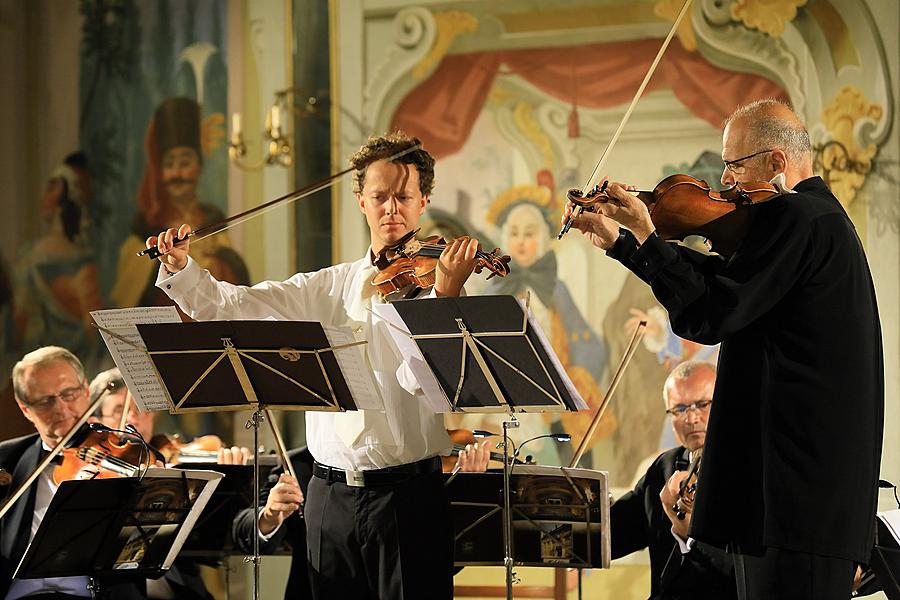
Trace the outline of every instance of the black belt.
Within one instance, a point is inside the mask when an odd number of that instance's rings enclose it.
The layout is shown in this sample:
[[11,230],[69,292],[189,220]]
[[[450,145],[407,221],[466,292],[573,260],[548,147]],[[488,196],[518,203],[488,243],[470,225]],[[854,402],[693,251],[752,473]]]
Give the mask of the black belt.
[[354,487],[371,487],[392,485],[406,481],[415,476],[441,472],[441,462],[440,457],[436,456],[412,463],[379,469],[360,471],[345,470],[324,465],[314,461],[313,468],[313,475],[326,481],[342,483]]

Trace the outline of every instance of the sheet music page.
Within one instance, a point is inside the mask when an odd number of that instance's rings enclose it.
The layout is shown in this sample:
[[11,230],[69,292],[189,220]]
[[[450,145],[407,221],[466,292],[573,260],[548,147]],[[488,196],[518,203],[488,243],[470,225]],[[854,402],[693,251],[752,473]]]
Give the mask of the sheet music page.
[[524,300],[518,300],[519,303],[524,311],[528,311],[528,323],[535,333],[542,346],[553,362],[555,368],[561,377],[578,410],[587,410],[589,408],[577,389],[575,387],[552,347],[548,339],[535,319],[533,313],[527,308]]
[[897,544],[900,544],[900,509],[890,510],[892,511],[878,512],[877,514],[878,518],[887,526]]
[[[334,355],[342,372],[358,409],[384,411],[384,405],[378,386],[363,352],[364,344],[336,350]],[[357,342],[350,327],[327,326],[323,324],[323,328],[330,345],[336,347]]]
[[116,365],[122,373],[125,382],[132,394],[139,411],[153,411],[166,410],[170,408],[165,391],[157,378],[155,370],[146,352],[146,348],[136,326],[137,324],[180,323],[181,319],[175,307],[138,307],[132,308],[91,311],[91,315],[97,325],[108,330],[100,333]]
[[435,413],[444,413],[451,412],[451,403],[424,358],[415,341],[409,337],[409,330],[395,309],[390,303],[373,305],[373,310],[378,317],[386,321],[388,331],[400,354],[406,361],[419,384],[426,399]]

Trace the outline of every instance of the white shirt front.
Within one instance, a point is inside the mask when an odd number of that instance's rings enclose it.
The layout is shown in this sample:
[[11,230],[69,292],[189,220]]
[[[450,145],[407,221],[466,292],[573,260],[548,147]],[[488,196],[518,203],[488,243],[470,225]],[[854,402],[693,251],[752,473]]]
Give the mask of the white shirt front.
[[[376,271],[369,260],[367,256],[352,263],[343,263],[311,273],[299,273],[284,281],[264,281],[252,287],[238,286],[218,281],[191,259],[182,271],[170,276],[161,266],[156,284],[190,316],[198,320],[276,319],[281,320],[318,321],[331,326],[348,326],[362,339],[369,340],[365,350],[384,403],[384,411],[363,411],[359,413],[306,412],[307,440],[312,456],[322,464],[349,470],[369,470],[409,463],[447,452],[451,446],[442,415],[434,413],[419,392],[412,394],[399,385],[397,371],[406,365],[390,338],[386,323],[372,314],[371,305],[381,301],[370,282]],[[345,432],[359,425],[360,434],[348,437]]]
[[[88,578],[84,576],[29,579],[13,579],[5,599],[10,600],[15,600],[39,593],[59,592],[75,596],[90,597],[88,589]],[[53,469],[55,465],[51,464],[46,467],[34,482],[36,487],[34,508],[29,539],[29,544],[34,537],[58,488],[52,477]],[[44,450],[50,450],[45,445]]]

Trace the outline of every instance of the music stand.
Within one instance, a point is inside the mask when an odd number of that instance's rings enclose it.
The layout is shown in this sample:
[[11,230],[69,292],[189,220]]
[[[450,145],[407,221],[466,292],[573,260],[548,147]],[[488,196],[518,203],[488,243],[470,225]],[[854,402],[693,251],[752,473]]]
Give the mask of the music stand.
[[587,408],[536,322],[531,318],[527,307],[511,296],[478,296],[474,297],[453,297],[400,301],[375,307],[376,313],[389,324],[392,337],[436,412],[506,412],[511,418],[503,423],[504,468],[503,473],[503,534],[505,557],[507,599],[511,600],[514,574],[512,509],[510,503],[511,456],[508,430],[520,426],[514,414],[522,412],[565,412]]
[[[367,342],[354,340],[348,329],[328,328],[317,322],[273,321],[209,321],[184,323],[139,324],[138,329],[173,413],[249,409],[253,411],[247,425],[254,433],[253,507],[259,514],[259,425],[267,408],[298,410],[338,411],[378,407],[372,405],[374,384],[368,389],[357,377],[345,377],[345,369],[356,375],[363,360],[358,347]],[[259,538],[253,535],[254,555],[247,560],[253,563],[254,580],[253,599],[259,598]]]
[[[99,577],[112,581],[137,577],[158,578],[170,568],[202,511],[222,477],[221,473],[151,468],[141,477],[63,481],[55,493],[39,527],[18,566],[14,578],[24,579],[88,575],[92,580]],[[98,592],[94,580],[91,591]]]

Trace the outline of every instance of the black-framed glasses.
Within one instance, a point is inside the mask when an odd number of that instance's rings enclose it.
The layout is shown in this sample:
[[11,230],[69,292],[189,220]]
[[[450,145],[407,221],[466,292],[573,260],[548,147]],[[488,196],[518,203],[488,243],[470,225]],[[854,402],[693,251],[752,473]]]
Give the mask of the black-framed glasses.
[[735,174],[742,174],[746,167],[742,166],[744,165],[737,164],[762,154],[774,151],[774,149],[768,149],[766,150],[760,151],[743,157],[731,160],[723,160],[724,167]]
[[689,404],[683,404],[677,405],[665,411],[668,414],[677,418],[686,416],[689,410],[702,411],[711,405],[712,400],[702,400]]
[[86,391],[83,385],[66,388],[56,394],[49,395],[32,402],[25,402],[25,405],[31,408],[40,410],[49,409],[56,405],[57,400],[61,400],[67,403],[69,403],[81,397]]

